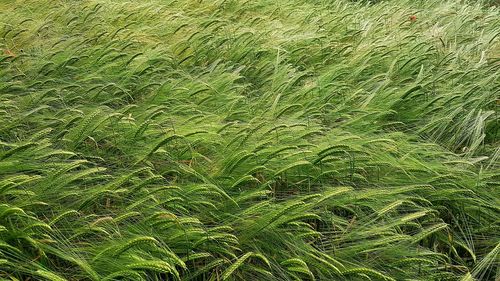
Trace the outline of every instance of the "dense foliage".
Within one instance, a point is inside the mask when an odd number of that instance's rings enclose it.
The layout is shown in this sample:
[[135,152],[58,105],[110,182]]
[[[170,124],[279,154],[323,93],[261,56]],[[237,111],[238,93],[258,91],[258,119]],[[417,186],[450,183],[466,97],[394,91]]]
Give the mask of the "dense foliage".
[[489,4],[434,0],[355,1],[285,0],[184,0],[110,1],[1,0],[0,4],[0,224],[0,280],[470,280],[493,280],[499,277],[500,227],[500,161],[498,108],[500,104],[500,9]]

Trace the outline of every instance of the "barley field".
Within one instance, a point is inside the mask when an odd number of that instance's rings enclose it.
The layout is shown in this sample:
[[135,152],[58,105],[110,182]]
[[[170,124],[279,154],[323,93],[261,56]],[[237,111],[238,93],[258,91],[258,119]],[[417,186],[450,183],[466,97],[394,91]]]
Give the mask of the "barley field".
[[361,1],[349,0],[0,0],[0,280],[20,281],[107,280],[257,280],[451,280],[474,281],[500,280],[500,6],[495,1],[413,0]]

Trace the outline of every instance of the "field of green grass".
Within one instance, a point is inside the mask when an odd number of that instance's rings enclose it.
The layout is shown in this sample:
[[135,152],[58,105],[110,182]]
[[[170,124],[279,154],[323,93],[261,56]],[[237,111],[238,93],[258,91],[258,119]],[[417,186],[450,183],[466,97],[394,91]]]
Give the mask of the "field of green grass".
[[0,280],[20,281],[47,280],[195,280],[458,280],[465,281],[500,280],[500,8],[487,1],[398,0],[375,1],[323,0],[155,0],[133,1],[112,0],[0,0]]

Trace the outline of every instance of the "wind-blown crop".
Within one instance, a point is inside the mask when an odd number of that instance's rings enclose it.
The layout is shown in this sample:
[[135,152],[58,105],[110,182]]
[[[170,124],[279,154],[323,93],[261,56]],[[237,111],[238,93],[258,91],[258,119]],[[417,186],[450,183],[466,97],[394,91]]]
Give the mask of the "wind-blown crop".
[[0,232],[0,280],[494,280],[499,278],[500,158],[499,139],[499,9],[485,3],[470,4],[459,1],[379,1],[372,3],[349,1],[260,0],[256,1],[111,1],[101,0],[67,1],[1,1],[0,6]]

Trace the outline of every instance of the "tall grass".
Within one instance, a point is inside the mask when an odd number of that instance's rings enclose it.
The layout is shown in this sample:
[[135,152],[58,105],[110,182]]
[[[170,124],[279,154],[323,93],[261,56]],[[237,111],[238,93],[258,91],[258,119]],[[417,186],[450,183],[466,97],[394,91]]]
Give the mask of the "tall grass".
[[255,1],[116,1],[96,0],[74,1],[0,1],[0,173],[0,279],[5,280],[494,280],[499,278],[500,151],[499,138],[499,8],[481,3],[469,4],[458,1],[380,1],[373,3],[350,1],[259,0]]

